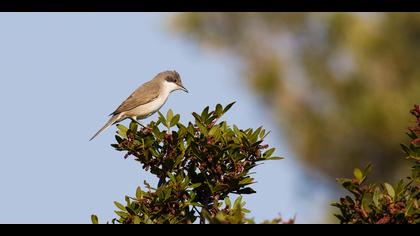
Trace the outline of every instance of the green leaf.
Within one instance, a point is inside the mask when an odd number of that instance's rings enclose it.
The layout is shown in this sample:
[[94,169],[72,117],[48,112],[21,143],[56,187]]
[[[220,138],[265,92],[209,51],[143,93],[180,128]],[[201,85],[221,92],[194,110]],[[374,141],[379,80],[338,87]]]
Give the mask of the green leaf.
[[410,154],[410,149],[407,145],[403,144],[400,144],[400,145],[404,152],[408,155]]
[[225,205],[229,207],[230,209],[231,203],[230,198],[228,197],[226,197],[225,200]]
[[172,118],[170,122],[170,126],[172,127],[178,124],[178,123],[180,119],[180,115],[178,114],[176,115]]
[[165,188],[164,191],[164,200],[166,200],[170,198],[171,196],[172,191],[171,188]]
[[213,135],[215,142],[221,141],[220,140],[221,138],[223,133],[222,132],[220,128],[219,126]]
[[201,132],[202,133],[205,135],[207,135],[207,131],[208,132],[206,127],[200,123],[197,123],[197,125]]
[[197,187],[201,186],[201,183],[195,183],[189,186],[189,187],[193,189],[197,188]]
[[242,207],[242,212],[245,213],[250,213],[251,211],[247,209],[243,208]]
[[161,140],[161,138],[162,140],[164,136],[162,132],[161,132],[157,126],[154,126],[153,129],[153,133],[157,138]]
[[260,138],[261,140],[265,139],[271,132],[272,131],[269,131],[265,133],[265,130],[263,130],[264,132],[263,131],[264,135],[261,137]]
[[370,163],[364,168],[363,173],[363,175],[366,179],[366,175],[367,177],[370,173],[372,169],[372,164]]
[[136,215],[135,217],[134,215],[134,218],[133,223],[136,224],[140,224],[141,222],[141,221],[140,217]]
[[262,139],[263,139],[266,131],[264,130],[266,129],[262,129],[259,135],[259,138]]
[[126,210],[124,206],[120,203],[116,201],[114,201],[114,204],[121,210],[125,211]]
[[224,108],[223,113],[226,113],[236,102],[236,101],[229,104]]
[[119,124],[116,125],[116,126],[118,129],[118,134],[123,137],[126,137],[126,133],[128,129],[128,128],[123,125]]
[[236,125],[233,125],[233,130],[235,134],[239,137],[243,136],[242,135],[242,133]]
[[233,207],[235,208],[240,206],[242,200],[242,196],[239,196],[235,201]]
[[138,127],[138,123],[137,123],[133,121],[129,124],[129,129],[135,132],[137,131]]
[[258,127],[254,132],[254,133],[251,134],[249,138],[251,141],[251,142],[255,143],[258,139],[260,133],[262,129],[262,126]]
[[167,123],[166,119],[160,111],[158,111],[158,115],[159,117],[158,119],[162,124],[166,125],[164,124],[168,124]]
[[137,200],[143,199],[142,198],[142,191],[140,187],[137,187],[136,192],[136,196]]
[[156,149],[152,147],[148,149],[151,153],[153,156],[158,157],[161,155],[156,151]]
[[115,211],[115,213],[119,216],[124,219],[127,218],[128,214],[124,211]]
[[221,104],[217,104],[215,109],[215,113],[217,117],[220,117],[222,115],[223,111],[222,105]]
[[120,136],[116,135],[115,134],[115,138],[118,143],[122,143],[123,141],[123,140]]
[[380,192],[378,188],[376,188],[373,194],[373,201],[375,206],[378,207],[379,207],[379,204]]
[[246,185],[254,183],[252,178],[248,177],[249,178],[246,178],[240,181],[239,182],[240,185]]
[[364,211],[368,213],[372,210],[371,209],[369,206],[371,203],[373,199],[373,195],[371,193],[367,193],[362,196],[362,202],[361,206]]
[[172,119],[174,114],[173,113],[172,109],[169,109],[167,113],[166,118],[167,122],[169,122],[170,123]]
[[202,110],[201,116],[203,120],[203,121],[207,119],[208,117],[209,106],[206,106],[203,111]]
[[196,120],[197,122],[195,123],[202,123],[202,119],[201,119],[200,115],[196,114],[198,113],[193,112],[192,114]]
[[112,147],[116,149],[121,151],[122,150],[119,146],[119,144],[111,144]]
[[99,224],[98,219],[98,217],[96,215],[92,214],[91,217],[92,224]]
[[411,214],[412,214],[411,212],[414,202],[414,200],[410,200],[412,201],[409,201],[406,207],[406,210],[404,216],[406,217]]
[[267,150],[263,155],[264,158],[268,158],[274,153],[275,149],[276,148],[272,148],[268,150]]
[[136,214],[133,209],[132,209],[128,206],[124,208],[126,209],[126,211],[131,215],[136,215]]
[[395,186],[394,191],[395,189],[395,195],[397,196],[403,192],[404,190],[404,181],[401,179],[400,179]]
[[[182,162],[184,158],[183,154],[182,154],[180,155],[176,158],[176,159],[174,163],[174,167],[176,167]],[[184,153],[185,148],[180,148]],[[185,144],[181,143],[182,146]]]
[[345,187],[350,183],[352,182],[352,180],[348,178],[337,178],[337,180],[336,178],[337,182],[341,184]]
[[202,207],[202,204],[195,202],[191,202],[187,203],[188,205]]
[[125,200],[128,206],[129,204],[130,206],[131,201],[129,196],[125,196]]
[[217,183],[212,192],[224,191],[228,189],[229,187],[229,185],[221,183],[218,184]]
[[386,189],[389,196],[390,196],[393,200],[395,196],[395,192],[393,186],[388,183],[384,183],[384,185]]
[[218,132],[220,128],[218,127],[220,126],[215,125],[217,126],[213,126],[208,133],[208,136],[215,136],[216,132]]
[[353,173],[354,173],[355,178],[360,182],[363,180],[363,175],[362,171],[358,168],[355,168]]
[[167,174],[169,177],[171,182],[172,182],[176,183],[176,179],[174,175],[169,172]]
[[283,157],[269,157],[271,158],[266,158],[266,160],[282,160],[285,158]]
[[238,194],[252,194],[257,192],[253,189],[249,187],[245,188],[244,188],[237,191]]

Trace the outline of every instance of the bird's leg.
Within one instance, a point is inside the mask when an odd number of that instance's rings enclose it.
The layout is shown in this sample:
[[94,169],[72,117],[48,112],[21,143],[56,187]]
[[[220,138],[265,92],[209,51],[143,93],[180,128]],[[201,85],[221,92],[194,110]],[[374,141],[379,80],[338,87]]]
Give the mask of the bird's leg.
[[144,125],[137,121],[138,120],[134,117],[130,117],[130,119],[134,122],[138,124],[144,128],[148,128],[144,126]]
[[136,117],[130,117],[131,120],[136,123],[143,127],[143,129],[145,129],[149,131],[150,133],[152,130],[152,128],[145,126],[139,122],[137,121]]

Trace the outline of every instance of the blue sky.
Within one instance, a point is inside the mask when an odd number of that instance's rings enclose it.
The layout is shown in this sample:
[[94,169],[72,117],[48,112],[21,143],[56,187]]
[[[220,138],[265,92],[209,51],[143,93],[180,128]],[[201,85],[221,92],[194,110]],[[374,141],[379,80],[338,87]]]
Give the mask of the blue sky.
[[[238,101],[225,118],[231,124],[236,124],[242,128],[263,126],[272,131],[266,142],[277,149],[276,155],[287,157],[283,161],[270,162],[258,167],[254,176],[258,182],[255,186],[258,193],[245,198],[252,217],[259,221],[276,217],[280,214],[285,218],[297,216],[297,222],[316,222],[315,218],[325,206],[319,206],[326,199],[322,191],[316,191],[307,184],[307,179],[289,149],[283,144],[281,134],[272,121],[269,113],[247,89],[237,74],[233,63],[226,56],[203,51],[164,29],[170,14],[162,13],[0,13],[0,106],[2,110],[0,125],[2,132],[0,139],[0,223],[90,223],[90,214],[96,213],[102,223],[115,217],[113,201],[122,201],[126,194],[133,195],[137,186],[142,184],[144,179],[153,182],[134,160],[123,160],[123,154],[114,150],[110,145],[114,140],[115,126],[109,129],[90,142],[89,138],[107,121],[108,115],[136,88],[162,70],[177,69],[190,93],[174,92],[161,110],[164,114],[170,108],[181,115],[181,121],[190,121],[192,111],[200,111],[207,105],[214,106],[218,103],[226,104]],[[155,114],[144,122],[156,119]]]

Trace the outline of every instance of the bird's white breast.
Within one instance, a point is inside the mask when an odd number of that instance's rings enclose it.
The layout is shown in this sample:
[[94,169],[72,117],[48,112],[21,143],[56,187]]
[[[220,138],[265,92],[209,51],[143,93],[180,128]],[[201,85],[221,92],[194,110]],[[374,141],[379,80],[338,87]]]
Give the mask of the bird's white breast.
[[137,107],[133,109],[126,112],[125,111],[125,116],[130,117],[136,116],[138,120],[139,119],[142,119],[147,117],[151,115],[156,112],[164,105],[168,98],[170,93],[175,90],[179,88],[178,87],[177,85],[173,83],[169,83],[165,81],[160,92],[159,96],[154,100],[146,104]]

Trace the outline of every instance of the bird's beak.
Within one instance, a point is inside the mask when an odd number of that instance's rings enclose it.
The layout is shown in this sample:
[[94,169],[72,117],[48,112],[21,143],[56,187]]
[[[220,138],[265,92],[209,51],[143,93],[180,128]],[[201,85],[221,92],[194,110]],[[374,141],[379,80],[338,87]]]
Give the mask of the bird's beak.
[[189,92],[183,85],[179,85],[180,89],[187,93],[189,93]]

